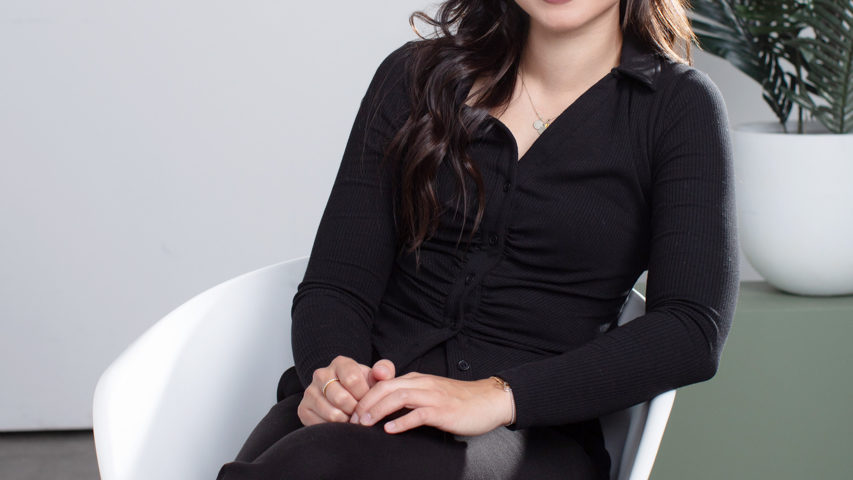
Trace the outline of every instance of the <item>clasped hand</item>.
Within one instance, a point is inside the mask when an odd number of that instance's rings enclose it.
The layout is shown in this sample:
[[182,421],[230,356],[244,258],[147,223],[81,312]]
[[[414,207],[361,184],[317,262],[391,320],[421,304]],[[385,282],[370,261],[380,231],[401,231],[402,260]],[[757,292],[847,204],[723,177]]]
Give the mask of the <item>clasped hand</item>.
[[[297,410],[300,419],[305,426],[328,422],[347,422],[371,426],[403,407],[412,411],[384,424],[387,433],[399,433],[423,425],[429,425],[448,432],[468,436],[479,435],[510,422],[512,415],[511,394],[497,387],[492,379],[464,381],[433,375],[413,372],[395,378],[395,366],[390,360],[381,359],[371,368],[345,356],[338,356],[326,367],[315,370],[311,383],[306,390]],[[339,378],[327,385],[324,396],[322,389],[332,378]]]

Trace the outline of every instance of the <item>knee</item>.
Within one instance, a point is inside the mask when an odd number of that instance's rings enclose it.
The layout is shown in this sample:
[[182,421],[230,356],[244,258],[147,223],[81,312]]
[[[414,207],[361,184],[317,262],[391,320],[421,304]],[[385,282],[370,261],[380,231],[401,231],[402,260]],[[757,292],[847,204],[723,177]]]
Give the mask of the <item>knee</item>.
[[216,480],[232,480],[275,479],[287,480],[318,479],[350,479],[369,472],[365,451],[372,444],[371,439],[378,432],[371,432],[371,428],[344,423],[324,423],[298,429],[290,433],[271,446],[252,462],[235,461],[225,464],[221,469]]
[[354,478],[353,474],[363,466],[365,450],[370,446],[371,428],[344,423],[323,423],[300,429],[288,436],[285,456],[290,460],[283,467],[284,479],[337,479]]

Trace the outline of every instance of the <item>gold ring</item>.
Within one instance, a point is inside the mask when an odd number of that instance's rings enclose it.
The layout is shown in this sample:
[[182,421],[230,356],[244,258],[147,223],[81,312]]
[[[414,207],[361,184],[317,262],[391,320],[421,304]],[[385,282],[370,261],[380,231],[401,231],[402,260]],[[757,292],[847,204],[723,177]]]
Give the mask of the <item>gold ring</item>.
[[336,377],[334,377],[326,382],[323,387],[322,390],[323,396],[327,398],[326,395],[326,388],[333,382],[338,381],[340,380]]

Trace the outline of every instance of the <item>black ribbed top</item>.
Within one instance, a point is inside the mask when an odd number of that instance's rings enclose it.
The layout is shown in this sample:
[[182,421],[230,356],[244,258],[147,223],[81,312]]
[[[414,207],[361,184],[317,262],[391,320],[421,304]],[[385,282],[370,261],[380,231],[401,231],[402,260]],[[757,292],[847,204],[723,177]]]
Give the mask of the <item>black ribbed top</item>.
[[[620,64],[581,95],[550,125],[519,161],[512,133],[494,117],[477,133],[469,152],[483,174],[486,198],[485,217],[470,247],[456,244],[465,216],[465,236],[473,225],[476,203],[466,212],[456,211],[454,177],[446,162],[438,171],[438,195],[446,208],[439,231],[422,246],[420,271],[415,271],[414,254],[397,259],[389,171],[379,169],[382,149],[408,116],[407,50],[418,45],[410,41],[387,56],[379,67],[360,106],[312,248],[308,269],[293,302],[293,352],[300,381],[307,386],[315,369],[328,365],[336,355],[345,355],[369,365],[378,358],[391,358],[401,375],[418,367],[420,358],[440,344],[445,347],[446,364],[435,372],[468,381],[497,375],[510,382],[516,402],[517,422],[512,428],[580,422],[647,400],[664,391],[709,379],[715,373],[732,320],[738,288],[738,263],[733,196],[732,155],[726,109],[720,91],[706,74],[690,66],[670,61],[625,35]],[[647,314],[622,327],[611,328],[633,284],[647,269]]]

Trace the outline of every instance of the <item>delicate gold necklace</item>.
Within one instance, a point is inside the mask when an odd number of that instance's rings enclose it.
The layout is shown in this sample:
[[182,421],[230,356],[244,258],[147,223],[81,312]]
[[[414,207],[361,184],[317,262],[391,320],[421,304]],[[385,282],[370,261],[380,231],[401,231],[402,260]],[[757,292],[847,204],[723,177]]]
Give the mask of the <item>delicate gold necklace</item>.
[[552,123],[553,119],[546,120],[542,118],[535,106],[524,81],[523,70],[520,69],[520,74],[521,78],[522,86],[538,119],[533,122],[533,128],[541,135],[548,126]]

